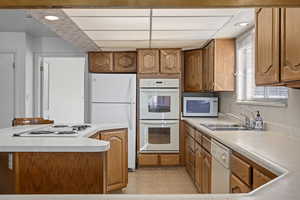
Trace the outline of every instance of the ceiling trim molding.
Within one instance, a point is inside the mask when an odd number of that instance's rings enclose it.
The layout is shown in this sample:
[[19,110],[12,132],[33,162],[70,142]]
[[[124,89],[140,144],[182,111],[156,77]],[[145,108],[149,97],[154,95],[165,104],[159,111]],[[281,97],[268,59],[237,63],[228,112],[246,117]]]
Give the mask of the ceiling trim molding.
[[8,0],[0,0],[0,8],[224,8],[251,7],[291,7],[300,6],[300,0],[239,0],[175,0],[112,0],[49,0],[20,0],[16,1]]
[[[92,40],[81,30],[79,28],[62,10],[58,9],[37,9],[35,10],[30,10],[28,11],[30,15],[41,23],[45,25],[63,39],[70,42],[70,43],[84,51],[88,52],[89,51],[98,51],[102,49]],[[47,15],[51,15],[58,16],[60,20],[54,21],[48,21],[43,17]]]

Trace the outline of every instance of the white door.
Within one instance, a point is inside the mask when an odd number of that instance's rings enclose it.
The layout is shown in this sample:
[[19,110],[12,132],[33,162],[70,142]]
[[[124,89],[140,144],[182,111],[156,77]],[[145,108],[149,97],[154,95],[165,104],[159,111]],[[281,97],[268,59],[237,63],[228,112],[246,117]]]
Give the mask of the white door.
[[1,95],[0,102],[0,128],[4,128],[11,127],[13,118],[14,118],[14,70],[13,66],[14,64],[14,56],[13,54],[5,53],[0,53],[0,97]]
[[41,72],[42,74],[41,79],[42,77],[41,82],[42,91],[45,91],[42,94],[42,100],[41,98],[42,106],[42,110],[43,118],[46,119],[50,119],[49,116],[49,63],[48,63],[43,60],[41,60],[43,69]]
[[136,75],[132,74],[91,74],[92,87],[91,92],[91,101],[100,103],[102,102],[127,103],[131,102],[131,103],[135,102],[136,96]]
[[[48,57],[44,58],[44,66],[48,66],[48,84],[48,92],[46,87],[42,93],[44,100],[43,104],[45,109],[43,113],[48,114],[48,118],[52,120],[56,123],[84,123],[84,83],[85,61],[85,57]],[[44,78],[44,85],[45,87],[47,84],[46,82],[47,78]],[[47,109],[47,100],[49,106]],[[43,95],[44,92],[49,93]],[[46,76],[47,73],[43,74]],[[47,95],[48,95],[48,101],[47,99]]]

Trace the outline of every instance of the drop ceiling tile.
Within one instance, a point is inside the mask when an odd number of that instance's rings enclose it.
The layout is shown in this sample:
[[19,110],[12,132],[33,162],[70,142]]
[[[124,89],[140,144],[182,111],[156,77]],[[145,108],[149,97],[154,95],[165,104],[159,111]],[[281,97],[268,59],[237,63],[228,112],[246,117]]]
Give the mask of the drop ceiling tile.
[[215,31],[153,31],[152,34],[152,39],[155,40],[194,40],[209,39],[217,32]]
[[149,40],[149,31],[85,31],[86,34],[93,40]]
[[148,48],[149,46],[149,41],[95,41],[95,42],[99,47],[104,48]]
[[231,17],[153,17],[152,22],[153,22],[152,27],[153,30],[200,30],[198,29],[205,30],[216,30],[222,27]]
[[71,17],[72,20],[78,25],[80,29],[85,30],[149,30],[150,25],[149,24],[149,17]]
[[72,17],[75,16],[150,16],[150,9],[63,9],[63,10],[67,15]]
[[208,40],[183,40],[179,41],[161,40],[152,40],[151,43],[151,47],[154,48],[199,48],[203,46],[206,42]]
[[[232,38],[236,37],[246,31],[250,28],[254,26],[255,16],[255,10],[253,9],[244,9],[238,14],[232,18],[232,20],[223,27],[216,33],[215,37],[218,38],[227,38],[231,37]],[[241,23],[239,22],[247,22],[250,24],[246,27],[236,26],[237,23]]]
[[153,9],[153,16],[228,16],[235,15],[242,9]]

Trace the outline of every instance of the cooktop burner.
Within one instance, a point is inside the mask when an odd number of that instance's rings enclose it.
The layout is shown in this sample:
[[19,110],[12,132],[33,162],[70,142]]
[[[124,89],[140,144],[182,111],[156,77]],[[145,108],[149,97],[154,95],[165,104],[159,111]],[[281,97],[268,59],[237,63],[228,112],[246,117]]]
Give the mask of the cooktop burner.
[[73,130],[81,131],[86,129],[92,126],[89,125],[74,125],[72,126]]
[[31,131],[30,134],[34,135],[38,135],[51,134],[56,133],[52,131],[40,130],[38,131]]

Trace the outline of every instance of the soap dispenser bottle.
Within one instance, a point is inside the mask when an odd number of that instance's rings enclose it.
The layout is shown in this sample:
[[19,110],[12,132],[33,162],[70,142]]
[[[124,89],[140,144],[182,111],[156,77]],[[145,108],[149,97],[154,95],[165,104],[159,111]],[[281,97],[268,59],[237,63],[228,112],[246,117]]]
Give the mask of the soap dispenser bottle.
[[263,130],[264,129],[264,125],[263,120],[260,114],[260,111],[257,111],[256,117],[255,120],[255,127],[253,127],[257,130]]

